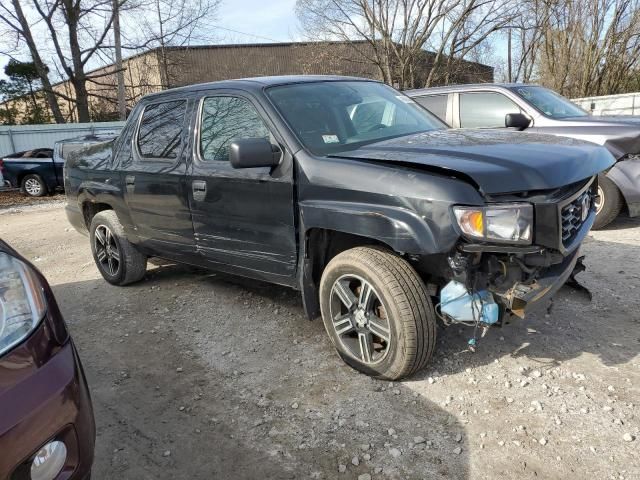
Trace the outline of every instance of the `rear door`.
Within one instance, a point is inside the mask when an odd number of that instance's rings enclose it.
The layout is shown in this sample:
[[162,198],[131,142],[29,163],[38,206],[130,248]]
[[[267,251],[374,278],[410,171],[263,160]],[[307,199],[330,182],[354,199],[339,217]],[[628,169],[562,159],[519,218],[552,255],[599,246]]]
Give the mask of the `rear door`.
[[121,165],[121,183],[135,233],[142,245],[156,252],[158,255],[187,261],[195,255],[193,231],[188,202],[188,187],[186,181],[186,172],[190,148],[189,123],[194,102],[184,98],[175,98],[146,104],[143,108],[132,138],[130,154]]
[[[189,196],[197,249],[210,265],[279,283],[290,284],[295,274],[297,243],[295,224],[292,159],[261,106],[251,95],[238,91],[217,91],[200,99],[198,121],[190,183]],[[280,165],[274,168],[266,167],[234,169],[229,162],[228,148],[233,139],[265,137],[284,151]]]

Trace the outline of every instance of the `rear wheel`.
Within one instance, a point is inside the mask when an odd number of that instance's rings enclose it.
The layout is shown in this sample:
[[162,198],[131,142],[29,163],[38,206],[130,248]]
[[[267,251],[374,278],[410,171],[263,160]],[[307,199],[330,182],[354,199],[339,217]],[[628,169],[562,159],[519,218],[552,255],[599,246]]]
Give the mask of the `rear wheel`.
[[90,228],[90,237],[91,247],[95,263],[104,279],[111,284],[122,286],[141,280],[146,273],[147,257],[141,253],[127,240],[122,226],[113,210],[106,210],[98,213],[93,217]]
[[599,229],[604,227],[611,223],[619,214],[623,206],[623,200],[622,195],[616,184],[603,174],[600,174],[598,178],[598,192],[599,200],[595,203],[596,211],[596,218],[592,229]]
[[21,190],[23,194],[33,197],[41,197],[47,194],[47,186],[42,177],[36,174],[29,174],[24,177],[21,183]]
[[321,309],[324,325],[338,353],[345,362],[359,371],[378,378],[394,380],[411,375],[426,365],[435,348],[436,330],[436,320],[433,306],[422,281],[413,268],[404,260],[391,252],[373,247],[358,247],[339,254],[329,262],[323,273],[320,288]]

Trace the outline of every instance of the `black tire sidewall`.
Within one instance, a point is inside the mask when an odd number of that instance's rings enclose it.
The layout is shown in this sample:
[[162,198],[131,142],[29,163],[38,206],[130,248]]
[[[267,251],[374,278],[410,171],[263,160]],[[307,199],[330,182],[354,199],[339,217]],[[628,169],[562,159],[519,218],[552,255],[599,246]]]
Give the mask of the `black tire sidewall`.
[[621,210],[622,206],[622,200],[620,191],[613,181],[612,181],[604,175],[600,175],[598,180],[602,193],[603,198],[602,199],[603,203],[601,211],[597,215],[593,227],[594,230],[606,227],[610,223],[617,217]]
[[[47,195],[47,187],[43,180],[39,175],[35,174],[27,174],[22,180],[21,185],[21,189],[22,193],[30,197],[35,198],[41,197]],[[35,179],[40,185],[40,193],[36,195],[33,195],[28,192],[25,187],[26,183],[30,179]]]
[[[378,276],[363,265],[355,262],[348,265],[341,263],[334,268],[329,267],[323,278],[320,293],[320,299],[323,323],[331,341],[342,360],[354,369],[371,376],[383,376],[394,367],[398,360],[398,351],[404,341],[404,333],[399,323],[400,314],[391,294]],[[331,322],[330,311],[331,293],[332,287],[336,280],[345,275],[354,275],[362,278],[371,284],[387,311],[392,338],[386,357],[376,365],[367,365],[354,358],[342,345]]]
[[[90,245],[95,264],[103,277],[106,281],[114,285],[120,285],[126,277],[126,266],[127,262],[125,256],[126,254],[121,241],[117,226],[113,225],[110,219],[105,217],[98,213],[92,220],[90,228]],[[119,269],[116,275],[112,275],[108,272],[104,270],[102,265],[98,260],[95,247],[95,230],[102,225],[106,226],[111,232],[120,254],[120,262]]]

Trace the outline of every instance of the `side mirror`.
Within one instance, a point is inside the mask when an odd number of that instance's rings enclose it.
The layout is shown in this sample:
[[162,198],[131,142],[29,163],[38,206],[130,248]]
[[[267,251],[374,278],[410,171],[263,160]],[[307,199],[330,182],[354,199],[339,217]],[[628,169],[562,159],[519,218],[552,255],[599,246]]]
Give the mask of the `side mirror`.
[[510,113],[505,115],[505,127],[510,128],[515,128],[519,130],[523,130],[530,126],[531,120],[528,116],[522,113]]
[[229,159],[232,167],[237,169],[263,167],[272,167],[279,164],[282,152],[278,146],[271,144],[266,138],[245,138],[232,141],[229,147]]

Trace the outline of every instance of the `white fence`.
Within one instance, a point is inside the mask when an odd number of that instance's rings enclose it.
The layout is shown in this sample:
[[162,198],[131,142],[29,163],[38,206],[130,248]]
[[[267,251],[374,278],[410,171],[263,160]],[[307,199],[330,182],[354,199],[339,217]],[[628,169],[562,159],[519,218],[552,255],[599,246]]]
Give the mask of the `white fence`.
[[0,158],[16,152],[38,148],[53,148],[54,143],[60,140],[93,134],[109,134],[111,133],[118,134],[124,125],[124,122],[102,122],[98,123],[41,124],[37,125],[0,126]]
[[629,94],[608,95],[606,96],[579,98],[571,100],[585,110],[592,112],[593,115],[599,115],[603,116],[612,115],[640,115],[640,93],[627,93]]

